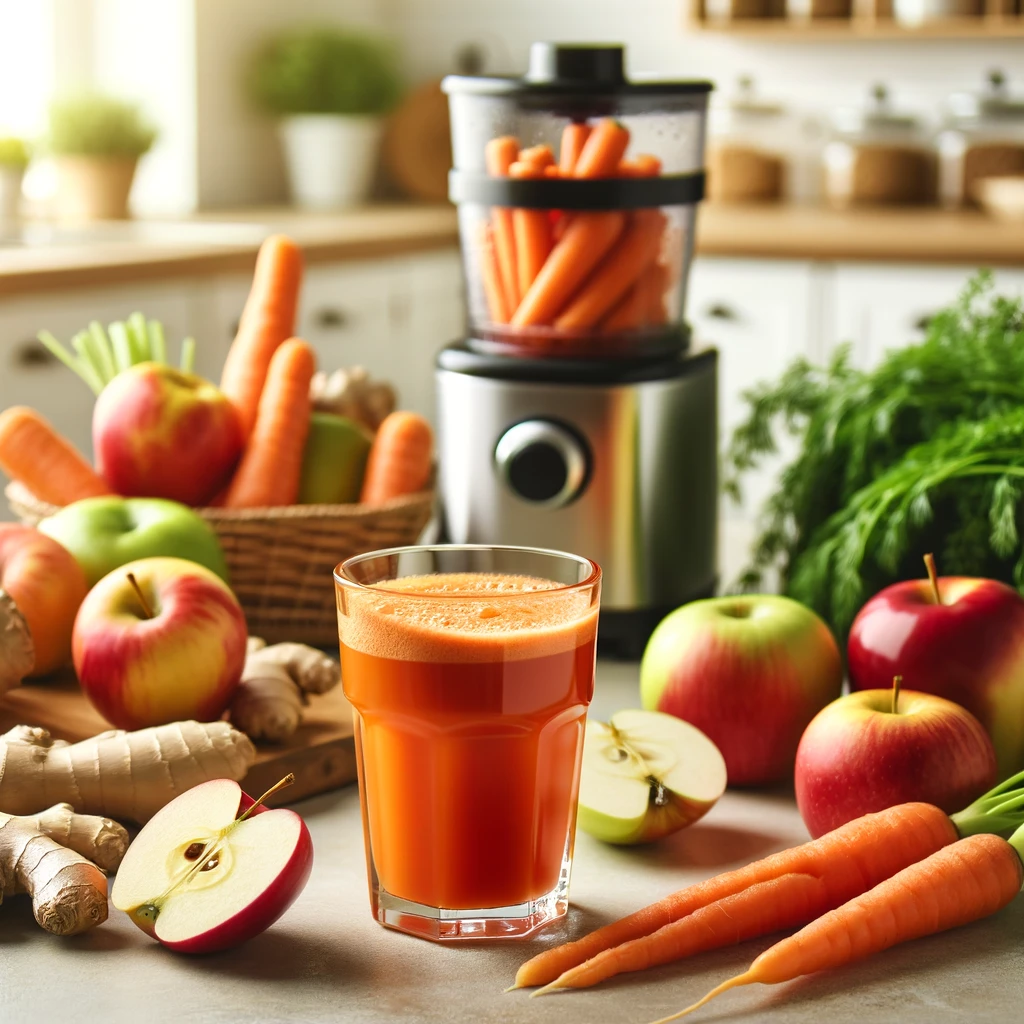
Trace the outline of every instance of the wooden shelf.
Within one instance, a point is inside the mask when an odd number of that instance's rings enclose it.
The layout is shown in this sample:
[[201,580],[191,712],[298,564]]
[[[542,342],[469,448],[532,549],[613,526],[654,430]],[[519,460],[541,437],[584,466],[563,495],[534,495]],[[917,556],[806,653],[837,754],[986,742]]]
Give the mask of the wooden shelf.
[[962,18],[930,21],[917,26],[905,25],[890,19],[856,17],[849,19],[837,19],[809,21],[793,21],[782,18],[750,18],[728,22],[688,21],[687,26],[691,31],[770,41],[827,42],[860,39],[893,40],[930,39],[937,40],[963,40],[1024,38],[1024,17],[982,18]]

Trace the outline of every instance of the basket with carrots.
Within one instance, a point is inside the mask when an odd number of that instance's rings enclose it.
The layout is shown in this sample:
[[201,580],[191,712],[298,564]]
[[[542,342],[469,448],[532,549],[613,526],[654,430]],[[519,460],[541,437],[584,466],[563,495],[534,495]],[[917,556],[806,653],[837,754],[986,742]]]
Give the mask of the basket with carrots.
[[[664,208],[551,209],[513,206],[481,208],[477,217],[465,219],[463,241],[477,295],[471,295],[471,317],[477,339],[500,350],[531,354],[581,356],[641,352],[648,342],[664,339],[681,316],[680,281],[685,242],[692,225],[692,205]],[[546,144],[522,148],[518,139],[509,135],[491,139],[484,152],[486,174],[492,179],[577,182],[613,179],[660,178],[663,169],[659,157],[641,153],[629,155],[630,129],[613,118],[570,123],[563,128],[558,155]]]
[[272,643],[283,638],[324,645],[337,640],[332,572],[338,562],[359,552],[415,542],[432,512],[433,436],[427,420],[415,413],[395,409],[395,392],[358,369],[318,373],[314,349],[293,334],[302,274],[300,249],[285,236],[272,236],[261,247],[251,290],[217,387],[192,373],[195,342],[183,341],[179,368],[170,366],[162,327],[138,314],[106,328],[94,322],[66,347],[44,331],[39,339],[98,395],[92,424],[96,466],[91,466],[37,411],[19,406],[0,412],[0,468],[10,479],[6,497],[20,519],[32,524],[81,498],[105,495],[167,498],[195,506],[220,537],[233,587],[246,614],[250,631]]

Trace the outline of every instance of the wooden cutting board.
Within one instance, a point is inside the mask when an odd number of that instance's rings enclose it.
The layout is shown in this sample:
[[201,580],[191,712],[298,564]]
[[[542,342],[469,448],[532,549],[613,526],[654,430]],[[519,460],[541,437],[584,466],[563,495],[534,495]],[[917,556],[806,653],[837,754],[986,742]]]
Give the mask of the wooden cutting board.
[[[278,806],[341,787],[357,779],[351,706],[338,686],[327,694],[312,697],[303,711],[303,721],[289,742],[281,745],[257,744],[257,759],[241,784],[251,796],[258,796],[289,772],[295,774],[295,783],[269,800],[268,804]],[[23,685],[0,697],[0,734],[19,724],[44,727],[55,737],[73,742],[88,738],[111,728],[84,696],[75,678],[71,674],[45,682]]]

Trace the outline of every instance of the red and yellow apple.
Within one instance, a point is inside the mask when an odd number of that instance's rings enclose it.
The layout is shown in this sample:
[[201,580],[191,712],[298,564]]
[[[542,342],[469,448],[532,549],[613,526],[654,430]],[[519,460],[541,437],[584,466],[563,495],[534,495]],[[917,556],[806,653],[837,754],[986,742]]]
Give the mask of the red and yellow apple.
[[806,729],[797,752],[794,778],[798,808],[811,835],[815,838],[859,816],[902,803],[916,801],[930,803],[951,814],[966,807],[996,782],[996,758],[990,739],[978,720],[958,704],[927,693],[894,689],[872,689],[848,694],[822,709]]
[[851,628],[846,651],[852,690],[887,688],[897,673],[907,688],[942,696],[968,709],[989,733],[996,752],[1000,778],[1024,769],[1024,599],[1013,588],[992,579],[934,576],[934,563],[928,557],[929,578],[901,582],[885,588],[863,606]]
[[246,653],[247,633],[245,619],[237,599],[225,583],[209,570],[187,560],[174,558],[149,558],[130,563],[106,575],[89,593],[78,612],[73,635],[74,664],[84,692],[103,716],[117,727],[132,730],[185,719],[216,720],[225,709],[240,678]]
[[219,389],[204,379],[158,363],[145,362],[121,372],[100,392],[93,413],[93,436],[97,470],[118,494],[130,497],[162,497],[190,505],[203,505],[225,485],[237,462],[243,446],[242,428],[235,407]]
[[114,906],[125,912],[140,929],[174,951],[197,954],[232,948],[265,930],[287,910],[304,888],[312,867],[313,849],[309,831],[300,816],[287,809],[270,810],[252,800],[234,780],[220,779],[200,784],[167,804],[145,825],[128,850],[117,873],[110,896]]
[[76,615],[88,589],[85,575],[71,554],[58,542],[29,527],[12,524],[0,524],[0,595],[5,595],[0,606],[0,692],[18,683],[22,676],[45,675],[70,662],[72,631]]
[[808,608],[791,599],[775,595],[744,595],[691,602],[674,611],[659,624],[647,644],[639,672],[642,706],[671,714],[691,723],[712,740],[724,756],[730,784],[758,784],[776,781],[790,775],[801,733],[816,713],[840,694],[843,674],[839,649],[826,624]]

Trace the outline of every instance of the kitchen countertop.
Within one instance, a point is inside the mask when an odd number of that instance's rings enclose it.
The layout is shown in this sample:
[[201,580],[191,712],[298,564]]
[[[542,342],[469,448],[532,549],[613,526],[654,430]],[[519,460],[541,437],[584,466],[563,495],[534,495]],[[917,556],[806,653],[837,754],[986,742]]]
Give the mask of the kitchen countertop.
[[[85,1024],[285,1022],[348,1024],[410,1022],[526,1022],[540,1024],[644,1024],[690,1003],[719,981],[743,969],[769,942],[760,940],[609,982],[597,989],[530,1000],[525,992],[503,993],[522,960],[557,941],[577,936],[679,887],[808,838],[789,792],[729,792],[702,822],[655,845],[641,848],[610,848],[582,834],[577,839],[569,920],[533,940],[440,946],[380,928],[369,916],[357,790],[352,786],[296,805],[310,826],[317,854],[309,886],[279,924],[238,950],[204,958],[175,956],[152,942],[115,910],[106,925],[84,935],[63,941],[44,934],[32,920],[28,900],[14,897],[0,909],[0,1020],[13,1024],[76,1021]],[[1024,997],[1024,904],[1022,900],[993,917],[954,932],[906,944],[860,964],[775,988],[756,986],[727,993],[693,1020],[913,1024],[1010,1022],[1019,1020]],[[603,718],[637,699],[637,666],[601,662],[592,713]]]
[[[382,204],[334,214],[315,214],[292,209],[241,210],[201,215],[178,222],[149,221],[110,223],[87,229],[28,227],[28,244],[0,245],[0,297],[38,291],[251,270],[260,240],[272,231],[286,232],[302,245],[308,262],[369,259],[456,246],[457,240],[456,213],[449,205]],[[978,212],[907,209],[836,211],[813,207],[769,206],[728,206],[704,203],[698,216],[697,251],[703,255],[792,259],[893,261],[1024,266],[1024,232],[1021,225],[994,220]]]

